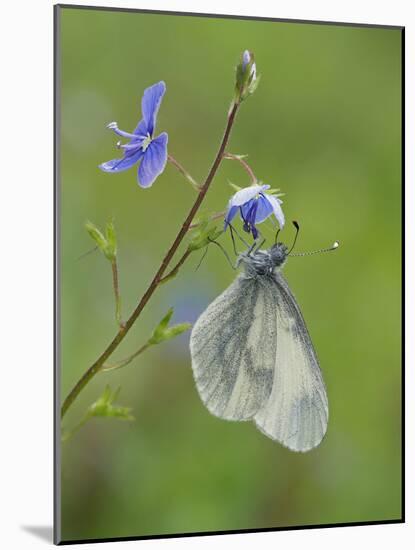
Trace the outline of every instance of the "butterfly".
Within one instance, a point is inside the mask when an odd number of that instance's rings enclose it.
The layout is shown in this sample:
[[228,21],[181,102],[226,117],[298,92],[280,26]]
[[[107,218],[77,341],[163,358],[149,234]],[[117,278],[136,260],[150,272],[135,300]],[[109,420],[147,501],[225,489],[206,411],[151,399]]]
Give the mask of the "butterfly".
[[[192,367],[197,390],[203,403],[212,414],[226,420],[243,421],[252,420],[262,433],[293,451],[306,452],[320,444],[327,430],[329,412],[327,393],[315,350],[298,304],[281,272],[289,253],[286,245],[280,242],[265,250],[250,250],[239,255],[237,265],[242,266],[242,271],[228,288],[207,307],[193,327],[190,340]],[[329,251],[338,247],[337,241],[333,246]]]

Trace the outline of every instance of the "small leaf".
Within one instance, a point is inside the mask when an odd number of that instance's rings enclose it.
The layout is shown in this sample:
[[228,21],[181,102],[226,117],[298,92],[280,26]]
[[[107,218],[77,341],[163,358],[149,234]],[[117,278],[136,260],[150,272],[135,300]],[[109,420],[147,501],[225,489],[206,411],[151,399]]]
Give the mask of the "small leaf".
[[111,417],[118,418],[122,420],[133,421],[134,417],[131,413],[132,408],[118,406],[113,404],[120,392],[120,387],[114,392],[112,392],[110,386],[108,384],[101,395],[93,404],[89,406],[86,412],[79,423],[71,430],[64,430],[61,437],[61,442],[66,442],[89,421],[94,417]]
[[92,222],[88,221],[85,223],[85,227],[87,231],[91,237],[96,243],[100,250],[104,252],[107,246],[107,241],[103,234],[101,232]]
[[228,181],[228,184],[237,192],[241,190],[243,188],[238,186],[237,185],[232,183],[233,182]]
[[114,417],[126,420],[134,420],[134,418],[131,414],[131,408],[117,406],[113,404],[120,392],[120,387],[114,392],[112,392],[110,387],[108,384],[105,388],[103,393],[100,398],[89,407],[86,414],[86,418],[90,418],[95,416],[104,417]]
[[164,341],[166,341],[176,337],[177,336],[187,331],[193,326],[189,323],[181,323],[179,324],[173,325],[173,326],[167,329],[164,333]]
[[170,321],[173,314],[173,308],[170,308],[167,313],[160,322],[154,330],[152,335],[148,341],[148,345],[156,345],[160,343],[171,339],[188,330],[192,325],[188,323],[183,323],[171,326],[171,327],[168,326]]

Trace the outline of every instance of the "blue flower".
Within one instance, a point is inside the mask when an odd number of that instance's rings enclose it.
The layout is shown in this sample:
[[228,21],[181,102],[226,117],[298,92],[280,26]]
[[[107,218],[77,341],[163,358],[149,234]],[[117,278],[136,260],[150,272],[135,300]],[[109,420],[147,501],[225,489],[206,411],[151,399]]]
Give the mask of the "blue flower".
[[163,172],[167,161],[167,149],[168,135],[164,132],[160,134],[157,138],[153,138],[158,111],[164,94],[166,90],[166,84],[162,81],[145,90],[142,99],[142,120],[140,121],[132,134],[119,129],[116,122],[109,123],[107,127],[115,132],[116,134],[125,138],[129,138],[129,142],[125,144],[117,143],[117,147],[124,150],[124,157],[112,160],[103,163],[99,166],[103,171],[115,173],[126,170],[141,160],[138,170],[138,183],[142,188],[150,187],[158,176]]
[[234,194],[229,201],[227,211],[225,218],[225,230],[239,211],[242,219],[244,223],[243,227],[245,231],[251,232],[255,240],[259,234],[255,224],[262,222],[273,214],[277,220],[281,229],[283,228],[285,221],[284,215],[280,205],[282,201],[276,197],[270,194],[263,192],[271,187],[268,185],[260,185],[256,184],[246,188],[242,189]]

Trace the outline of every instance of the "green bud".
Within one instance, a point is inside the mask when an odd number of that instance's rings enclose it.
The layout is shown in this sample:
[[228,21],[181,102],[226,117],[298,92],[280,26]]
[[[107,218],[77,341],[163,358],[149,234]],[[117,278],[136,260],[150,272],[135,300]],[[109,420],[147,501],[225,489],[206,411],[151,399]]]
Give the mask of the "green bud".
[[183,323],[175,325],[169,327],[169,323],[172,317],[174,309],[170,308],[167,313],[162,319],[154,330],[148,342],[149,345],[156,345],[164,341],[172,339],[191,328],[191,324],[187,323]]
[[239,103],[245,99],[249,95],[254,93],[258,85],[260,77],[256,73],[256,65],[253,53],[245,49],[241,57],[241,60],[236,69],[236,80],[234,102]]
[[79,430],[94,417],[102,417],[106,418],[111,417],[129,421],[135,420],[131,412],[132,409],[127,407],[121,407],[113,404],[120,392],[120,387],[114,392],[112,392],[110,386],[107,384],[102,395],[93,404],[89,406],[86,412],[79,423],[71,430],[66,430],[62,433],[61,442],[66,442]]
[[111,260],[115,259],[117,252],[117,243],[115,229],[113,221],[107,222],[106,229],[107,249],[105,254],[108,259]]
[[107,245],[107,242],[104,236],[101,232],[92,222],[88,221],[85,223],[85,227],[87,231],[98,247],[103,252]]
[[87,231],[98,247],[105,256],[109,261],[113,261],[116,257],[117,247],[115,230],[114,225],[112,221],[107,223],[106,228],[106,236],[104,236],[102,232],[92,222],[88,221],[85,225]]
[[87,413],[87,417],[99,416],[100,417],[114,417],[126,420],[134,420],[134,418],[131,414],[131,408],[112,405],[118,396],[121,388],[119,387],[114,393],[108,384],[105,388],[103,393],[98,400],[89,407]]
[[217,225],[209,225],[209,219],[204,219],[195,230],[192,238],[188,246],[188,250],[191,252],[198,250],[205,247],[212,241],[216,239],[221,235],[223,231],[218,229]]

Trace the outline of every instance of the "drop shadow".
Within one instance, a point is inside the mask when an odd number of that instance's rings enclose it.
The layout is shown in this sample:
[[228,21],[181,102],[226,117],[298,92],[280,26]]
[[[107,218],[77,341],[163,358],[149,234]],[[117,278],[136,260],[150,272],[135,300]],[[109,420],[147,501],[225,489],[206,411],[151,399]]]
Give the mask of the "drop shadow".
[[23,525],[21,529],[31,534],[40,539],[49,543],[53,543],[53,526]]

